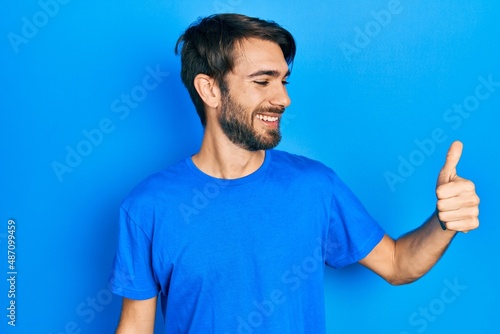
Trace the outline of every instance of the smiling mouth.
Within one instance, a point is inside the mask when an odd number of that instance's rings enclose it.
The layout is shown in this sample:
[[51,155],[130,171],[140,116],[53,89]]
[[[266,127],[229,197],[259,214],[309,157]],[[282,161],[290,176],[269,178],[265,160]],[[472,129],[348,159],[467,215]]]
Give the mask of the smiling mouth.
[[271,116],[259,114],[257,114],[256,117],[261,120],[265,122],[273,123],[278,121],[279,120],[279,116]]

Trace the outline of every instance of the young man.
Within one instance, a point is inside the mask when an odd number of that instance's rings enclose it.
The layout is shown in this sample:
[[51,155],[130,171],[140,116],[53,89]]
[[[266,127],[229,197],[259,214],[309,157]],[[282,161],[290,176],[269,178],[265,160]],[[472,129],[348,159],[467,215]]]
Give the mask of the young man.
[[273,149],[280,141],[280,118],[291,101],[286,90],[286,82],[295,53],[295,43],[290,33],[275,23],[235,14],[222,14],[205,18],[188,28],[178,41],[176,51],[181,47],[182,77],[204,126],[204,136],[199,152],[140,183],[122,203],[119,242],[111,277],[111,285],[115,293],[124,297],[121,317],[117,333],[153,333],[157,295],[161,294],[161,303],[167,333],[325,333],[323,285],[323,264],[339,268],[358,261],[394,285],[410,283],[425,274],[442,255],[457,231],[466,232],[478,227],[478,199],[473,183],[456,175],[456,168],[463,146],[459,141],[452,144],[437,183],[437,211],[421,227],[396,240],[391,239],[366,211],[350,190],[333,171],[319,162]]

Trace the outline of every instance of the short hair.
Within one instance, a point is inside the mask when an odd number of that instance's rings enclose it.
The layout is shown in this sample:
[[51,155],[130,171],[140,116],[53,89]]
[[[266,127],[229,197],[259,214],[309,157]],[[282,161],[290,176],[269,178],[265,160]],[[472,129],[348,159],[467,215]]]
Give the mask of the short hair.
[[200,73],[205,74],[215,79],[219,85],[223,93],[227,92],[227,87],[224,80],[226,74],[234,69],[234,51],[237,44],[248,38],[255,38],[273,42],[279,45],[283,53],[285,60],[289,66],[293,63],[296,51],[296,45],[292,34],[273,21],[264,20],[239,14],[216,14],[204,18],[200,18],[189,27],[178,39],[175,48],[175,53],[181,55],[181,78],[188,91],[200,118],[202,125],[206,127],[206,117],[203,102],[194,86],[194,78]]

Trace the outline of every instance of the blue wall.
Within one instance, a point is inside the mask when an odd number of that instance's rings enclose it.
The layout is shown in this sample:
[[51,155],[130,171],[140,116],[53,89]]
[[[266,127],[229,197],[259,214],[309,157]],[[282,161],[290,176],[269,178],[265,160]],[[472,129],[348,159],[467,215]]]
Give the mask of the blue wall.
[[[336,170],[394,238],[416,227],[432,213],[435,203],[434,186],[449,144],[457,138],[465,143],[464,153],[458,168],[459,175],[475,180],[481,200],[481,229],[457,236],[446,255],[428,275],[411,285],[394,288],[358,264],[339,271],[327,270],[325,281],[328,333],[489,333],[497,327],[499,288],[495,276],[499,253],[496,238],[500,231],[498,220],[499,194],[500,52],[497,44],[500,39],[499,3],[495,1],[264,1],[234,0],[200,1],[112,1],[27,0],[4,2],[0,17],[0,64],[1,68],[0,121],[0,275],[0,332],[7,333],[110,333],[119,317],[120,299],[108,293],[107,279],[116,243],[118,205],[123,197],[143,178],[196,151],[202,135],[199,121],[178,76],[180,64],[172,49],[179,34],[198,17],[227,10],[275,20],[294,33],[299,46],[289,89],[292,101],[283,125],[284,138],[280,148],[321,160]],[[7,296],[10,289],[7,258],[9,218],[16,222],[15,299]],[[7,325],[10,300],[16,301],[16,328]]]

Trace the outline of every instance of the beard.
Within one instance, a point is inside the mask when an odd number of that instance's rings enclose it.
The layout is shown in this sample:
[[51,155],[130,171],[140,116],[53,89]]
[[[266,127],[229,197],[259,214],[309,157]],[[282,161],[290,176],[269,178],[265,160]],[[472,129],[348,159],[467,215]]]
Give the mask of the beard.
[[223,97],[221,112],[218,118],[219,123],[226,136],[235,144],[240,147],[249,151],[267,150],[276,147],[281,140],[281,133],[279,127],[279,122],[277,129],[266,129],[264,133],[258,133],[253,126],[257,113],[273,113],[280,116],[285,110],[282,108],[257,108],[253,110],[250,120],[247,119],[247,110],[240,104],[231,99],[229,92],[226,92]]

